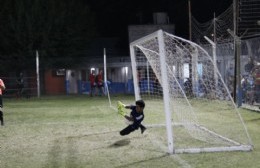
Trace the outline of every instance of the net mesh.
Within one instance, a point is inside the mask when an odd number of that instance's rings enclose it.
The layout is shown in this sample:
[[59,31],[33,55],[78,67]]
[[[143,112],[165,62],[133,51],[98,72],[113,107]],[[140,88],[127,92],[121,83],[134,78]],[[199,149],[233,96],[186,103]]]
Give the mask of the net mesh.
[[[135,85],[138,96],[146,101],[146,110],[153,118],[157,118],[156,121],[147,119],[146,121],[153,126],[162,124],[166,121],[161,115],[164,110],[163,91],[162,86],[166,87],[169,94],[169,104],[172,115],[171,119],[173,126],[174,144],[176,148],[181,147],[197,147],[228,146],[239,146],[243,144],[250,144],[250,140],[242,119],[233,102],[231,95],[220,74],[212,57],[203,49],[194,43],[170,34],[163,32],[163,36],[165,47],[165,63],[160,64],[160,48],[156,32],[153,36],[145,37],[137,42],[131,44],[135,52],[131,57],[134,62],[133,67],[136,71],[137,81]],[[167,85],[165,85],[162,76],[162,65],[166,67],[167,74]]]

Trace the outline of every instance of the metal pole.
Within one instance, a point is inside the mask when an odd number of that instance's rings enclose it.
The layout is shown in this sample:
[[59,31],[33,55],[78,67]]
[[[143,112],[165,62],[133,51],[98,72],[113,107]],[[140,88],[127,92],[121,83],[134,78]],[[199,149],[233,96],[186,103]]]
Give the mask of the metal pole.
[[237,35],[237,28],[236,30],[237,24],[236,20],[237,16],[237,0],[233,0],[233,28],[234,32],[233,30],[233,35],[232,35],[234,39],[234,57],[235,63],[234,74],[234,78],[233,82],[234,80],[233,89],[233,98],[236,103],[237,101],[237,96],[236,92],[237,88],[237,62],[238,64],[237,59],[237,38],[236,33]]
[[106,48],[104,48],[103,52],[104,58],[103,62],[104,60],[104,81],[105,91],[107,94],[109,100],[109,104],[111,108],[112,106],[110,97],[109,90],[107,82],[107,63],[106,59],[107,61],[106,56]]
[[239,6],[238,0],[233,0],[234,17],[233,18],[234,24],[234,28],[235,46],[235,68],[234,91],[234,102],[235,100],[237,104],[239,108],[240,107],[242,103],[241,96],[241,83],[240,68],[240,64],[241,46],[241,38],[237,36],[238,32],[237,22],[238,14],[238,4]]
[[214,18],[213,22],[214,28],[213,32],[214,34],[214,43],[217,44],[216,30],[216,22],[215,11],[214,14]]
[[240,63],[241,47],[241,38],[239,37],[233,32],[229,29],[227,31],[233,36],[235,43],[234,41],[235,47],[234,46],[235,52],[235,70],[234,88],[234,93],[233,91],[234,96],[234,100],[236,103],[238,107],[240,107],[242,103],[241,94],[241,84],[240,67]]
[[237,46],[237,50],[236,48],[237,52],[235,53],[237,53],[236,57],[237,57],[236,75],[237,81],[237,104],[239,108],[242,104],[242,97],[241,82],[241,72],[240,67],[241,63],[240,59],[241,53],[241,38],[239,37],[237,37],[237,42],[236,40]]
[[192,38],[192,34],[191,23],[191,4],[190,0],[188,1],[188,5],[189,19],[189,39],[191,42]]
[[150,95],[150,81],[149,68],[149,64],[148,59],[146,63],[147,75],[147,85],[148,91],[148,95]]
[[39,69],[39,57],[38,50],[36,50],[36,69],[37,83],[37,96],[39,99],[40,95],[40,84]]

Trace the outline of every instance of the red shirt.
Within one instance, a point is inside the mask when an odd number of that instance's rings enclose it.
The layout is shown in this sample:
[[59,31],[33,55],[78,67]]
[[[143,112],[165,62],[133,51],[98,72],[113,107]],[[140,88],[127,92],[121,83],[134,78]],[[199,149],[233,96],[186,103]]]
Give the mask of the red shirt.
[[94,74],[90,74],[89,77],[90,83],[92,86],[95,85],[95,75]]
[[5,85],[2,79],[0,79],[0,95],[2,95],[4,88],[5,90]]
[[255,83],[256,85],[260,85],[260,70],[258,70],[255,75]]
[[97,82],[98,86],[102,86],[103,84],[103,76],[102,72],[100,72],[97,77]]
[[99,74],[98,77],[98,82],[102,83],[103,81],[102,74]]

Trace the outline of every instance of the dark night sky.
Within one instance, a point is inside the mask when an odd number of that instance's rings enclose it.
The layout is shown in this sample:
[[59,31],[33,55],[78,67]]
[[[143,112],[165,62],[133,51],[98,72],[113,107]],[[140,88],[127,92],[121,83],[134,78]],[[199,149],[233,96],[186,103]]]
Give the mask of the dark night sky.
[[[102,55],[100,48],[110,48],[114,55],[129,55],[128,25],[153,24],[153,13],[160,12],[164,12],[168,14],[170,24],[175,24],[175,35],[188,39],[189,20],[188,15],[188,0],[92,0],[61,0],[57,1],[51,0],[46,1],[26,0],[21,1],[19,0],[0,0],[2,4],[1,16],[0,37],[3,37],[2,43],[0,43],[0,60],[2,55],[5,60],[4,55],[8,55],[14,59],[22,62],[29,55],[34,57],[34,51],[36,48],[43,51],[42,53],[43,57],[56,57],[60,56],[67,57],[87,55]],[[228,8],[234,0],[190,0],[192,14],[200,23],[212,20],[215,12],[217,16]],[[30,3],[35,1],[34,6]],[[35,10],[30,10],[33,6]],[[103,37],[114,37],[112,38],[105,38]]]
[[[144,0],[133,0],[129,1],[121,0],[92,0],[88,2],[90,5],[92,10],[95,11],[98,21],[98,29],[103,36],[119,36],[123,38],[127,38],[127,26],[135,24],[151,24],[153,21],[153,12],[167,12],[170,22],[176,25],[176,35],[186,38],[188,37],[188,0],[162,0],[158,1]],[[212,19],[215,11],[217,16],[228,8],[232,4],[233,0],[191,0],[191,7],[192,15],[200,22],[204,22]]]

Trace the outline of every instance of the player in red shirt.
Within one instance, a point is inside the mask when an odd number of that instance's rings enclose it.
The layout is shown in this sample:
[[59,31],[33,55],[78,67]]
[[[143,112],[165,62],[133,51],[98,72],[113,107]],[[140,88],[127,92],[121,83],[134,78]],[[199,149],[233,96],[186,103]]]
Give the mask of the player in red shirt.
[[104,95],[104,91],[103,76],[103,72],[104,71],[100,70],[98,75],[97,76],[97,82],[96,80],[98,89],[98,93],[101,97],[101,95]]
[[3,126],[4,125],[3,112],[3,103],[2,98],[3,90],[5,90],[5,85],[2,79],[0,79],[0,117],[1,125]]
[[94,72],[95,71],[91,71],[90,76],[89,74],[90,88],[90,96],[96,95],[96,86],[95,77],[96,79]]

